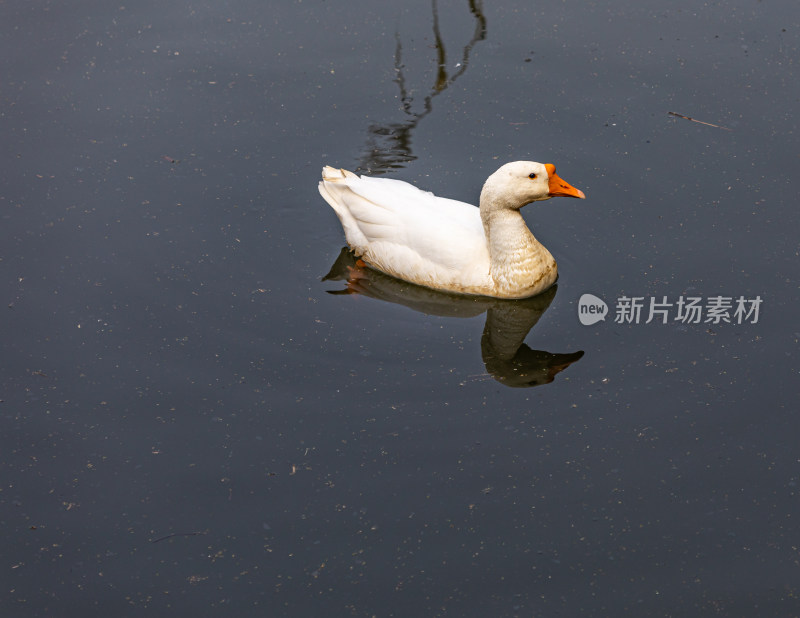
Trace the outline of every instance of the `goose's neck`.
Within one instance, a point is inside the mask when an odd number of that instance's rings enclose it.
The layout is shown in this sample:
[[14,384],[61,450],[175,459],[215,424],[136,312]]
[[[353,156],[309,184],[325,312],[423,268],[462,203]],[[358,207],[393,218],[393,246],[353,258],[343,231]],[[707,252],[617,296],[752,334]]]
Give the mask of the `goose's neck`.
[[555,261],[551,254],[535,237],[526,224],[519,210],[506,208],[492,209],[485,209],[482,202],[481,216],[488,245],[490,260],[490,273],[499,294],[511,293],[515,290],[514,296],[520,297],[519,291],[524,289],[528,295],[536,294],[550,287],[557,279],[557,269]]

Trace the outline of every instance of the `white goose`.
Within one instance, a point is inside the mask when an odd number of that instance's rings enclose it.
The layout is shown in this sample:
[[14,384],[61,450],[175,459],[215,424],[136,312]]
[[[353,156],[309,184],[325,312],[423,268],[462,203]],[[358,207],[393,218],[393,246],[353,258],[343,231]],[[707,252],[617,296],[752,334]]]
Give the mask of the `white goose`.
[[501,298],[524,298],[541,293],[557,280],[557,265],[551,254],[531,233],[519,211],[526,204],[559,196],[585,198],[585,194],[558,177],[554,165],[518,160],[504,165],[487,179],[481,192],[479,209],[464,202],[438,197],[399,180],[367,177],[325,166],[318,191],[335,211],[343,227],[348,245],[368,265],[387,274],[412,283],[444,291]]

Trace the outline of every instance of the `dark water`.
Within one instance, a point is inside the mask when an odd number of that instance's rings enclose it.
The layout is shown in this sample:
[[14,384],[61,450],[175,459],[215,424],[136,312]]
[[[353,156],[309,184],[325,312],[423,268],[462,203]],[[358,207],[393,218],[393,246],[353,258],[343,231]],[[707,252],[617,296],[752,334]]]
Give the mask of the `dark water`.
[[[798,260],[800,231],[797,210],[798,8],[795,1],[486,3],[238,2],[221,3],[2,2],[0,251],[3,291],[0,463],[0,602],[3,616],[553,616],[787,616],[800,614],[798,552]],[[560,263],[559,288],[536,300],[502,304],[430,294],[366,272],[352,295],[336,276],[322,282],[343,245],[342,229],[315,189],[322,164],[387,173],[443,195],[474,202],[485,176],[514,158],[554,162],[563,177],[587,193],[587,201],[555,200],[527,208],[526,218]],[[622,296],[677,303],[679,297],[762,299],[757,323],[615,322],[615,305]],[[609,303],[607,320],[587,327],[578,320],[578,299],[587,292]]]

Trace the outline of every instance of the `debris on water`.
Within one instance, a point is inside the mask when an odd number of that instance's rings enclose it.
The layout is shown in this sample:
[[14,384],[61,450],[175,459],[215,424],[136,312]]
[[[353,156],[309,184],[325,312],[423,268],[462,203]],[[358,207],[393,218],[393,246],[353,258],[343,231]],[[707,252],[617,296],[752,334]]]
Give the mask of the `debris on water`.
[[194,536],[207,535],[209,531],[195,531],[191,532],[178,532],[169,534],[150,541],[152,543],[156,543],[168,539],[176,537],[187,536]]
[[688,120],[697,123],[712,127],[717,128],[728,131],[732,131],[732,129],[726,127],[711,123],[698,120],[694,118],[680,114],[670,111],[666,112],[672,116]]

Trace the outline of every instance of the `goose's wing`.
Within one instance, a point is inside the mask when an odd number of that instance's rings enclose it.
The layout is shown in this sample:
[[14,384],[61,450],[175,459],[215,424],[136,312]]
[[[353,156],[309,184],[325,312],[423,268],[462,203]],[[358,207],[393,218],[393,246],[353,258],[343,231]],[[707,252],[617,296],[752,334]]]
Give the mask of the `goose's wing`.
[[362,255],[373,265],[390,274],[419,283],[421,278],[447,280],[459,272],[463,284],[464,272],[485,266],[488,276],[488,250],[478,208],[463,202],[439,197],[399,180],[358,176],[347,171],[326,167],[319,188],[321,194],[332,207],[342,223],[348,243],[358,255]]

